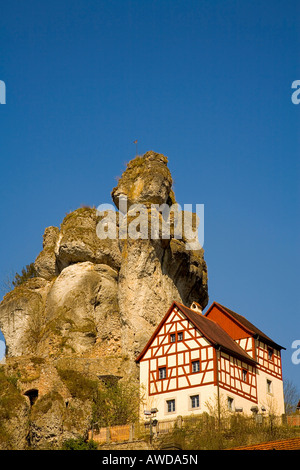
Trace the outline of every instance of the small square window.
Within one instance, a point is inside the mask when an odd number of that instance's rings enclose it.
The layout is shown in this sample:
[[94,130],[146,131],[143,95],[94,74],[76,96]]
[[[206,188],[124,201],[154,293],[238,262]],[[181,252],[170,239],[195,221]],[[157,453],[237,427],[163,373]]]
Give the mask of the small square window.
[[178,332],[177,336],[177,340],[180,341],[184,340],[183,339],[183,332]]
[[167,403],[167,412],[170,413],[175,412],[175,399],[170,399],[172,400],[167,400],[166,405]]
[[166,378],[166,367],[161,367],[163,368],[159,368],[159,379],[162,379]]
[[192,373],[199,372],[200,370],[200,361],[198,360],[194,361],[192,361]]
[[176,340],[176,335],[174,334],[170,334],[170,342],[175,342]]
[[200,404],[200,402],[199,395],[195,395],[190,397],[190,402],[191,408],[199,408]]

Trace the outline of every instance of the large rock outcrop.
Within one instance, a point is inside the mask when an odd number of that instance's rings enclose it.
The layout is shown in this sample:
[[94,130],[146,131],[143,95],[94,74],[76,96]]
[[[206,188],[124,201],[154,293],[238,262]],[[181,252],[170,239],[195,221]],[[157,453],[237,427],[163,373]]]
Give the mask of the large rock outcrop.
[[[172,179],[165,156],[151,151],[131,161],[111,194],[114,206],[105,210],[84,207],[76,210],[65,217],[60,227],[49,227],[45,230],[42,250],[35,262],[37,277],[24,283],[5,296],[0,306],[0,327],[5,337],[7,350],[6,359],[9,370],[26,357],[39,357],[50,368],[60,360],[60,367],[70,367],[95,376],[113,375],[120,377],[128,375],[139,377],[135,359],[174,299],[189,306],[194,300],[205,307],[208,301],[207,272],[202,246],[191,244],[191,226],[188,230],[184,213],[168,212],[168,208],[175,207],[175,197],[172,187]],[[58,391],[51,388],[51,379],[46,387],[41,374],[34,385],[43,395]],[[44,442],[40,418],[34,429],[35,441]],[[58,413],[62,403],[58,398],[50,413]],[[165,233],[165,215],[169,215],[170,234]],[[24,393],[29,386],[25,380],[19,388]],[[153,220],[161,222],[152,232]],[[178,225],[184,227],[180,237],[177,232]],[[196,214],[189,214],[190,220],[197,219]],[[193,236],[195,241],[195,231],[192,227]]]

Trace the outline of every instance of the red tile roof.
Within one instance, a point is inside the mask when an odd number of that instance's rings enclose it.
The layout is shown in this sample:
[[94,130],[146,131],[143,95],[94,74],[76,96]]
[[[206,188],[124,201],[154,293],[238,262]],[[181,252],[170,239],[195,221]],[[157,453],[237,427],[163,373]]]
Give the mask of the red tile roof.
[[300,437],[296,437],[298,438],[293,438],[281,440],[271,441],[253,445],[248,446],[244,446],[232,448],[226,450],[300,450]]

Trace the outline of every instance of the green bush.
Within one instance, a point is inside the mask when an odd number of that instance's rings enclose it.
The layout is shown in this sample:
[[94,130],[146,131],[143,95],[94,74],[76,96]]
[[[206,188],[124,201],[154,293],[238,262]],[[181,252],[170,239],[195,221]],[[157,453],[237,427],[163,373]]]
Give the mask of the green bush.
[[19,407],[24,404],[25,400],[20,393],[17,387],[17,381],[16,377],[11,377],[6,375],[2,369],[0,369],[0,422],[5,419],[9,420],[10,419],[18,414]]
[[218,420],[213,416],[203,412],[201,415],[195,416],[184,417],[182,425],[175,425],[173,431],[164,437],[160,443],[161,449],[171,444],[176,444],[179,448],[187,450],[218,450],[244,446],[281,439],[291,438],[299,435],[299,432],[294,428],[278,424],[276,425],[270,421],[269,416],[265,418],[262,424],[256,422],[255,418],[242,415],[234,415]]
[[102,427],[118,425],[122,425],[138,421],[139,401],[139,387],[134,381],[128,380],[126,381],[112,381],[99,389],[93,405],[93,416],[92,421],[95,427]]
[[92,441],[93,440],[85,441],[83,437],[76,439],[69,439],[64,442],[62,446],[62,450],[97,450],[98,447],[96,442]]

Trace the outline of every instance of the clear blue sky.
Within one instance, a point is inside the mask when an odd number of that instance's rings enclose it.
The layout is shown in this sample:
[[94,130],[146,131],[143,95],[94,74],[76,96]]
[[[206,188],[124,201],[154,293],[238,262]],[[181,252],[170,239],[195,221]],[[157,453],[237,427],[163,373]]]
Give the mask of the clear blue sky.
[[0,279],[32,262],[42,248],[42,237],[45,227],[60,224],[66,213],[84,204],[95,205],[111,202],[110,193],[126,164],[135,154],[134,140],[138,138],[138,153],[154,150],[169,156],[169,166],[175,181],[175,193],[179,204],[205,204],[205,256],[208,266],[210,303],[215,300],[244,315],[278,343],[286,347],[283,356],[284,376],[300,388],[300,365],[292,365],[292,341],[300,340],[299,315],[299,245],[300,225],[299,142],[300,105],[291,103],[292,81],[300,79],[299,1],[215,0],[85,0],[19,1],[11,0],[2,5],[0,19],[0,79],[6,83],[6,105],[0,105],[0,171],[1,245]]

